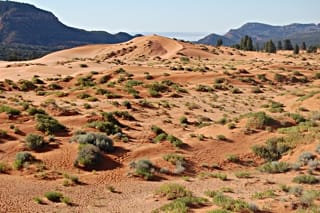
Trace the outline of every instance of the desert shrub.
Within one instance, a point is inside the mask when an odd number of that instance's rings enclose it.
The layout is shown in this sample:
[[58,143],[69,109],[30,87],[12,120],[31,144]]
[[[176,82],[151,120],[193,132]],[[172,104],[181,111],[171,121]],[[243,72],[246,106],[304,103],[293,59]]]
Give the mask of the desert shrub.
[[205,191],[204,194],[209,197],[212,198],[216,196],[216,195],[220,192],[212,190],[207,190],[209,191]]
[[106,75],[102,76],[99,80],[99,83],[102,84],[106,83],[113,77],[110,75]]
[[67,130],[66,129],[66,127],[58,122],[57,120],[46,114],[36,114],[35,117],[37,123],[36,126],[37,130],[44,132],[48,134],[53,134]]
[[236,128],[236,124],[234,123],[229,123],[228,125],[228,129],[235,129]]
[[26,147],[32,150],[36,150],[36,151],[42,148],[47,144],[45,140],[44,141],[44,137],[39,135],[33,134],[28,134],[25,139],[26,143]]
[[307,121],[306,120],[301,114],[295,113],[287,113],[289,114],[285,114],[295,120],[295,122],[299,124],[299,123]]
[[91,97],[91,95],[87,93],[81,93],[77,95],[77,98],[84,99]]
[[111,138],[110,138],[106,135],[101,133],[91,132],[86,132],[88,133],[78,134],[74,135],[72,139],[72,140],[76,141],[81,144],[91,144],[97,147],[102,151],[107,152],[112,152],[114,149],[113,142]]
[[134,169],[134,173],[133,175],[137,176],[142,177],[146,180],[151,180],[154,176],[153,174],[154,170],[154,166],[151,161],[141,159],[143,160],[140,160],[134,161],[130,163],[130,168]]
[[189,123],[187,117],[183,116],[179,118],[180,124],[188,124]]
[[77,80],[77,84],[76,84],[77,86],[88,87],[94,86],[96,83],[95,84],[94,80],[90,74],[89,76],[81,77],[80,76]]
[[18,85],[19,83],[19,89],[22,91],[28,91],[36,89],[37,87],[32,81],[24,80],[19,80]]
[[214,210],[209,211],[206,213],[230,213],[232,212],[227,210],[221,209],[216,209]]
[[155,133],[157,135],[164,133],[166,132],[159,127],[155,125],[152,125],[151,127],[151,131]]
[[50,192],[46,192],[45,195],[45,197],[49,200],[53,202],[61,202],[63,198],[63,194],[59,192],[51,191]]
[[213,203],[218,206],[222,207],[224,209],[236,212],[245,212],[249,210],[249,204],[242,200],[236,199],[234,199],[228,196],[218,193],[217,195],[213,197]]
[[201,85],[197,85],[197,87],[195,89],[196,91],[201,92],[211,92],[214,90],[209,86],[208,86],[200,84]]
[[123,100],[122,105],[128,109],[131,109],[132,107],[131,103],[128,101],[124,101]]
[[252,175],[248,172],[236,172],[235,175],[237,178],[250,178],[251,176]]
[[172,135],[168,135],[167,138],[167,139],[172,145],[176,147],[180,147],[184,144],[183,141],[176,137]]
[[262,165],[259,169],[261,172],[270,173],[283,173],[289,171],[291,169],[291,165],[289,163],[285,162],[272,161],[274,162],[269,162]]
[[52,83],[48,85],[48,89],[53,90],[58,90],[62,89],[62,85],[61,87],[60,85],[55,83]]
[[276,196],[275,192],[273,191],[275,190],[265,190],[267,191],[260,192],[256,192],[252,197],[256,199],[261,199],[272,198]]
[[167,138],[167,134],[166,133],[162,133],[158,135],[153,139],[154,144],[155,143],[158,143],[166,140]]
[[9,167],[6,163],[0,162],[0,174],[3,173],[7,173],[9,171]]
[[304,152],[298,157],[298,161],[304,165],[309,164],[307,163],[311,160],[314,160],[316,156],[310,152]]
[[240,158],[239,155],[229,155],[228,154],[227,159],[229,162],[238,163],[240,162]]
[[316,184],[320,181],[319,180],[316,176],[312,175],[299,175],[293,178],[293,182],[303,184]]
[[255,113],[250,113],[247,115],[248,119],[246,125],[247,128],[259,129],[263,129],[265,126],[269,126],[273,124],[275,122],[274,119],[269,116],[264,112],[257,112]]
[[35,158],[31,153],[27,152],[18,152],[16,155],[14,163],[14,165],[13,165],[15,169],[21,169],[26,162],[32,162],[36,159]]
[[21,111],[20,113],[20,110],[4,105],[0,105],[0,113],[5,112],[7,115],[12,116],[16,115],[20,115]]
[[173,154],[167,154],[163,156],[163,158],[164,160],[176,165],[178,163],[183,163],[185,159],[184,158],[182,155],[180,155],[172,153]]
[[227,140],[226,136],[219,134],[221,135],[218,135],[216,136],[217,140],[226,141],[227,141]]
[[192,192],[187,190],[184,186],[174,183],[168,183],[160,186],[160,188],[156,190],[155,194],[161,196],[161,197],[165,197],[169,200],[175,199],[183,197],[192,196]]
[[105,121],[111,122],[111,123],[120,127],[124,127],[124,125],[123,125],[115,118],[113,113],[111,112],[104,112],[100,114],[103,116],[103,117]]
[[219,173],[216,173],[212,174],[212,177],[217,178],[223,181],[226,181],[228,178],[226,174],[218,172]]
[[0,139],[3,138],[4,138],[8,137],[8,133],[5,131],[0,129]]
[[290,147],[283,142],[285,142],[284,138],[271,138],[269,139],[268,139],[265,145],[257,145],[252,147],[253,152],[258,156],[263,158],[268,161],[275,161],[280,159],[282,155],[290,149]]
[[[318,190],[308,190],[303,192],[301,197],[300,198],[300,203],[305,207],[310,207],[315,205],[314,201],[320,198],[320,194]],[[310,212],[315,212],[318,210],[314,211],[310,210],[312,211]]]
[[135,121],[135,118],[131,115],[130,114],[128,111],[116,111],[112,113],[114,114],[114,115],[121,118],[125,120],[131,121]]
[[310,160],[308,163],[308,166],[311,171],[316,170],[318,170],[320,165],[320,164],[319,160],[315,159],[314,160]]
[[286,76],[278,73],[275,73],[273,78],[275,78],[273,79],[277,82],[282,82],[286,81]]
[[232,88],[231,91],[233,94],[239,94],[243,92],[238,88]]
[[189,208],[193,207],[197,207],[205,205],[208,203],[208,200],[204,198],[191,196],[187,196],[189,197],[184,197],[176,199],[169,203],[164,205],[158,209],[154,210],[153,213],[165,212],[178,213],[185,213],[189,212]]
[[27,109],[28,114],[32,116],[36,115],[37,114],[46,114],[46,112],[42,109],[37,108],[33,107],[31,107]]
[[119,126],[107,121],[94,121],[89,123],[88,122],[88,127],[97,129],[98,130],[107,134],[107,135],[111,135],[123,132]]
[[74,166],[79,167],[77,166],[81,166],[85,168],[86,169],[91,169],[97,166],[100,160],[100,155],[99,148],[91,144],[83,144],[79,146],[79,149],[77,157],[75,161],[74,162]]

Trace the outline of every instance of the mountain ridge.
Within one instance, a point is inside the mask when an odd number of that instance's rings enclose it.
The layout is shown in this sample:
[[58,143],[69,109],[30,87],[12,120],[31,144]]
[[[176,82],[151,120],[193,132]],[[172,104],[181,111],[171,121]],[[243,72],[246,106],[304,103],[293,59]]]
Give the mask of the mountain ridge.
[[240,39],[246,35],[250,35],[255,43],[263,43],[271,39],[275,41],[280,41],[286,39],[290,39],[294,43],[301,44],[303,41],[308,43],[310,45],[320,45],[320,24],[316,24],[312,23],[306,24],[294,23],[287,25],[271,25],[263,23],[255,22],[248,22],[238,28],[229,30],[226,34],[222,35],[218,35],[213,33],[197,41],[197,43],[215,45],[218,36],[222,40],[228,41],[223,43],[228,46],[241,42]]

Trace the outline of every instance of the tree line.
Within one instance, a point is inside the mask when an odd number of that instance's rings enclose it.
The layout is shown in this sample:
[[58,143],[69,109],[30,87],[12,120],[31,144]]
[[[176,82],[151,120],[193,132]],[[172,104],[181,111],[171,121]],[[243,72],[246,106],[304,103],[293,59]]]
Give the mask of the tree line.
[[[310,46],[308,48],[306,42],[302,42],[300,46],[298,44],[292,45],[292,43],[290,39],[286,39],[282,41],[278,41],[276,46],[272,39],[264,43],[262,47],[261,48],[258,42],[254,46],[253,44],[253,40],[250,36],[246,35],[245,36],[241,38],[240,43],[233,45],[232,47],[240,50],[251,51],[264,51],[268,53],[275,53],[279,50],[289,50],[293,51],[293,54],[299,54],[300,50],[303,50],[308,52],[309,53],[313,53],[317,52],[317,47],[315,46]],[[222,39],[218,39],[216,45],[216,46],[220,46],[224,44],[223,43]]]

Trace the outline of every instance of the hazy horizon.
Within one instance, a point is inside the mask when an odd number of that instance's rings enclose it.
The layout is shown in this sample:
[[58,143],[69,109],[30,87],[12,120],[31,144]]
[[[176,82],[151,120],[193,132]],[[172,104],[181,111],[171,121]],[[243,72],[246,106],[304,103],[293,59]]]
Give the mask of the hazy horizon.
[[182,1],[156,0],[152,1],[146,0],[133,1],[125,0],[121,0],[109,2],[101,2],[97,0],[88,1],[84,0],[71,1],[31,0],[16,0],[19,2],[23,2],[32,4],[39,8],[53,12],[58,17],[60,21],[69,26],[90,30],[100,30],[107,31],[111,33],[121,32],[135,32],[133,33],[154,32],[160,34],[164,33],[181,32],[189,34],[201,32],[222,34],[226,33],[229,29],[235,29],[248,22],[259,22],[274,25],[286,25],[294,23],[319,23],[318,8],[320,8],[320,1],[316,0],[310,0],[306,1],[298,0],[284,0],[280,1],[272,0],[257,3],[253,0],[236,1],[230,0],[219,1],[211,0],[198,0],[200,1],[186,0]]

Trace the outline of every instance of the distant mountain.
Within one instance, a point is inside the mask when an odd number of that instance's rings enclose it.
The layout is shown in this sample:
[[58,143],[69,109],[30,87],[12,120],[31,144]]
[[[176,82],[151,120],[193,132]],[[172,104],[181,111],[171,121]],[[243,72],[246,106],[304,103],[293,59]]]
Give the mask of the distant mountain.
[[[259,43],[263,43],[271,39],[276,42],[280,40],[289,39],[294,43],[300,44],[304,41],[309,45],[320,45],[320,24],[293,24],[282,26],[274,26],[261,23],[247,23],[237,29],[233,29],[228,32],[224,35],[220,37],[226,41],[225,45],[230,45],[234,44],[239,43],[242,37],[248,35],[252,38],[254,42]],[[198,43],[214,45],[216,44],[216,38],[220,35],[212,34],[204,38],[199,40]]]
[[101,31],[87,31],[66,26],[62,23],[50,12],[37,8],[33,5],[22,3],[7,1],[0,1],[0,44],[6,46],[24,46],[28,45],[46,47],[44,48],[51,49],[71,47],[88,44],[107,43],[116,43],[128,41],[134,37],[126,33],[121,32],[116,34],[112,34]]
[[199,40],[197,43],[213,45],[217,45],[216,44],[219,39],[222,39],[223,43],[223,45],[229,46],[234,44],[235,43],[234,40],[230,39],[225,36],[223,36],[216,34],[213,33],[213,34],[208,35],[205,37]]

